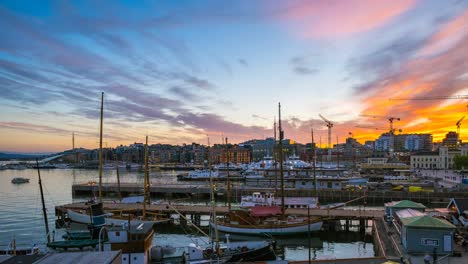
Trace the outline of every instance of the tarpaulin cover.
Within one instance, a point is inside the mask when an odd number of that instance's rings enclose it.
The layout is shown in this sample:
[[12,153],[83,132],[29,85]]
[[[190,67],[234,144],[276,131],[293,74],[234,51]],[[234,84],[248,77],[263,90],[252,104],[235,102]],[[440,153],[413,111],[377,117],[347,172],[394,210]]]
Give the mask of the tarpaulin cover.
[[277,206],[256,206],[251,208],[251,215],[257,217],[261,217],[274,215],[281,214],[281,207]]

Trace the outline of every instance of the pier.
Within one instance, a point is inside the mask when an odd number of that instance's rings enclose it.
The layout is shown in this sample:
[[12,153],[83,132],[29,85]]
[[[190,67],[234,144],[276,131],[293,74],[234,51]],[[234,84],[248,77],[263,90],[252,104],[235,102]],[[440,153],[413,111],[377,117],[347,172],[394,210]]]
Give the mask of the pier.
[[[382,190],[376,190],[370,191],[363,189],[348,190],[330,189],[319,189],[316,196],[313,190],[309,189],[285,188],[285,195],[291,197],[304,197],[317,196],[322,203],[327,202],[344,202],[364,196],[368,197],[366,203],[373,204],[382,203],[394,200],[410,200],[425,203],[447,201],[451,198],[468,198],[468,192],[413,192]],[[167,197],[171,198],[190,197],[196,197],[205,198],[210,195],[210,185],[203,183],[177,183],[175,184],[153,185],[148,189],[152,197]],[[231,189],[232,198],[240,200],[241,195],[250,195],[253,191],[266,192],[275,192],[274,188],[249,187],[244,185],[234,184]],[[73,196],[86,196],[91,197],[98,192],[98,186],[95,184],[75,184],[71,187]],[[132,183],[124,183],[120,185],[120,191],[124,197],[133,194],[140,194],[144,191],[142,184]],[[102,187],[103,194],[107,196],[112,196],[116,197],[119,189],[117,183],[104,183]],[[216,183],[216,195],[221,196],[226,196],[227,190],[225,183]]]
[[[150,213],[166,214],[167,215],[180,213],[186,215],[207,215],[211,214],[212,208],[205,205],[186,205],[166,203],[156,204],[146,205],[146,211]],[[334,218],[359,219],[371,219],[383,217],[384,214],[383,210],[356,210],[334,209],[310,209],[310,215]],[[103,210],[110,212],[130,212],[143,209],[143,204],[127,204],[121,203],[103,202]],[[77,210],[84,210],[90,206],[83,202],[81,203],[75,203],[55,206],[56,212],[63,213],[68,209]],[[307,209],[297,208],[292,209],[290,208],[285,210],[287,214],[291,214],[303,216],[307,216]],[[217,214],[226,214],[229,210],[227,206],[216,206],[215,209]]]

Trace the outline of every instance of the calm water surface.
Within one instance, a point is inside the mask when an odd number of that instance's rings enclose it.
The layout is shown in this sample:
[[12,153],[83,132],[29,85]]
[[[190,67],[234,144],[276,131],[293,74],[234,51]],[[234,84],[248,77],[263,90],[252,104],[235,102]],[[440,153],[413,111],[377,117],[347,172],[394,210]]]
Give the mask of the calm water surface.
[[[0,170],[0,247],[5,248],[14,237],[18,244],[25,245],[39,244],[44,245],[46,240],[38,182],[37,170],[27,169],[23,170]],[[87,198],[73,200],[71,191],[73,183],[82,183],[98,179],[98,171],[94,170],[62,169],[45,169],[41,171],[50,230],[55,230],[55,216],[54,207],[58,205],[82,200]],[[332,258],[367,257],[374,256],[373,246],[369,238],[354,232],[318,232],[312,234],[311,250],[313,258]],[[280,238],[276,239],[282,250],[286,259],[293,260],[303,260],[308,258],[308,242],[307,237]],[[161,245],[186,246],[192,242],[203,243],[203,238],[197,235],[184,234],[170,231],[160,232],[155,236],[154,244]],[[176,183],[176,172],[151,172],[151,181],[156,184]],[[143,174],[136,172],[120,171],[121,182],[136,183],[143,183]],[[103,171],[103,182],[116,182],[116,176],[115,171]],[[12,184],[11,180],[16,177],[30,178],[30,183],[24,184]],[[57,229],[55,237],[60,241],[63,231]]]

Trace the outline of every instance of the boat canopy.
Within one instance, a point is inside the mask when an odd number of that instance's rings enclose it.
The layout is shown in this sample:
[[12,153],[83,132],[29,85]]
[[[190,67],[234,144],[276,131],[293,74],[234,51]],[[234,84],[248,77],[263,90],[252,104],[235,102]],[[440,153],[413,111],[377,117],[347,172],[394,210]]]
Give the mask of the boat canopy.
[[256,206],[251,208],[251,215],[255,217],[263,217],[268,216],[281,214],[281,207],[277,206]]

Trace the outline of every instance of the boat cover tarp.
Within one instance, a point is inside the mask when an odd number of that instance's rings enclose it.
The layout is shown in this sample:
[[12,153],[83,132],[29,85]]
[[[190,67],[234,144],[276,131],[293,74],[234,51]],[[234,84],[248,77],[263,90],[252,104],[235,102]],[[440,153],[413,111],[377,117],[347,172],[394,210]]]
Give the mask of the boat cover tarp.
[[281,214],[281,207],[277,206],[256,206],[251,208],[251,215],[255,217],[263,217],[268,216]]

